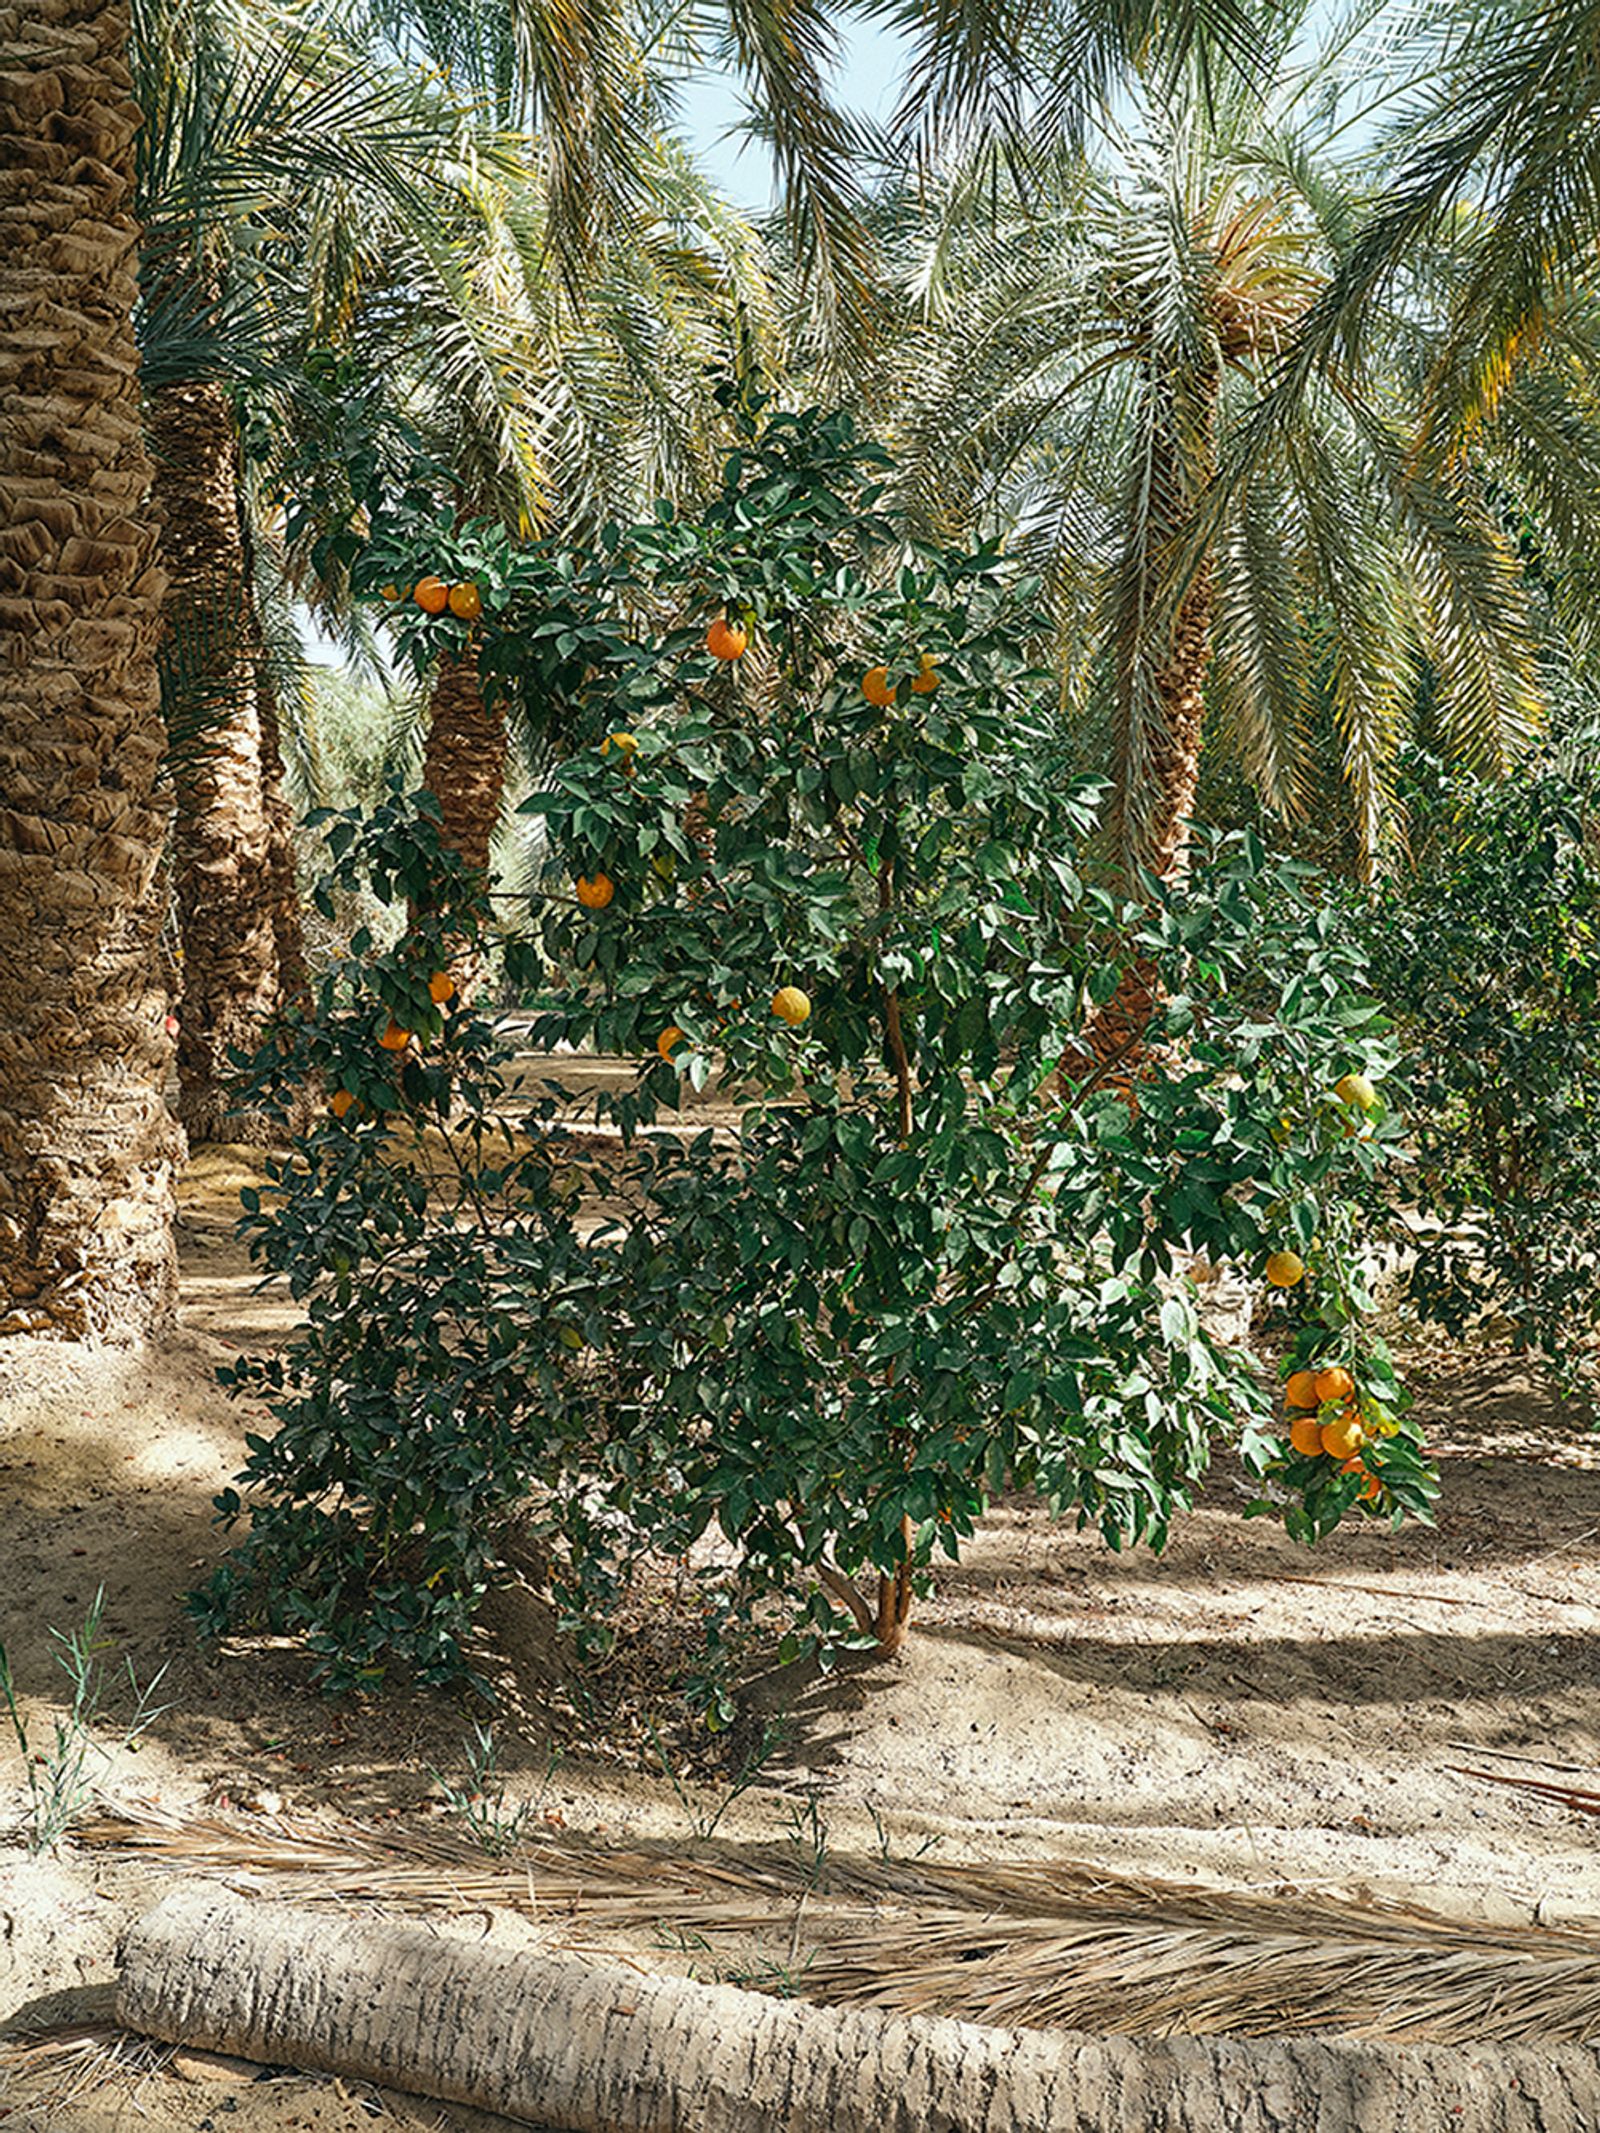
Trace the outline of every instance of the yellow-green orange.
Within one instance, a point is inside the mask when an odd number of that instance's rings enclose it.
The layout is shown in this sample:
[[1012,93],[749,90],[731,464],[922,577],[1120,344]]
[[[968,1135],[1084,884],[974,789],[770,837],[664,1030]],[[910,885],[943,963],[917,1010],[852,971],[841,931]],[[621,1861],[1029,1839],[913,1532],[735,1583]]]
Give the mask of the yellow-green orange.
[[1293,1286],[1302,1280],[1305,1270],[1304,1263],[1298,1255],[1289,1251],[1282,1250],[1272,1253],[1267,1259],[1265,1273],[1268,1283],[1276,1287],[1285,1288]]
[[771,1007],[774,1014],[791,1027],[797,1027],[807,1019],[811,1011],[809,998],[805,992],[795,986],[786,986],[779,989],[772,999]]

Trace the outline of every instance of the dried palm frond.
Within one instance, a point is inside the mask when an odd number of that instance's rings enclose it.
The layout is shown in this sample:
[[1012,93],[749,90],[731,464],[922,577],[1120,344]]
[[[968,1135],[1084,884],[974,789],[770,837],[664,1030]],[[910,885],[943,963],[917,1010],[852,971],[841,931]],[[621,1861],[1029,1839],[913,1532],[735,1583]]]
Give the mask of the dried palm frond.
[[[789,1845],[639,1846],[617,1852],[569,1838],[536,1842],[495,1860],[453,1830],[385,1832],[350,1824],[174,1816],[146,1808],[105,1818],[82,1833],[88,1843],[176,1860],[300,1900],[367,1901],[437,1909],[495,1904],[561,1922],[566,1933],[655,1929],[713,1948],[716,1933],[798,1941],[802,1916],[809,1954],[799,1975],[806,1997],[992,2022],[1142,2034],[1339,2030],[1368,2037],[1461,2041],[1600,2040],[1600,1934],[1530,1925],[1486,1927],[1402,1904],[1281,1890],[1206,1890],[1069,1863],[940,1865],[830,1853],[824,1885],[815,1887],[815,1864]],[[793,1989],[795,1948],[773,1974]]]

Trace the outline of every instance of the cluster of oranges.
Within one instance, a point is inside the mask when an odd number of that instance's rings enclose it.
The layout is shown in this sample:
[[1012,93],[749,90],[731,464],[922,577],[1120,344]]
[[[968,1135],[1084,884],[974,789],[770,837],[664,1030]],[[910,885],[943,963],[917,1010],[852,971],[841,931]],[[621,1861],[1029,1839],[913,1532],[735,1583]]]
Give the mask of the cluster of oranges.
[[[868,670],[861,683],[862,694],[875,708],[890,708],[895,701],[895,687],[890,683],[888,666],[878,665]],[[920,659],[918,672],[911,677],[910,688],[915,694],[930,694],[940,686],[940,677],[931,655],[923,654]]]
[[1367,1476],[1359,1500],[1375,1501],[1382,1492],[1377,1477],[1369,1473],[1360,1455],[1369,1440],[1369,1429],[1358,1400],[1354,1378],[1344,1366],[1334,1365],[1317,1370],[1302,1369],[1291,1374],[1284,1389],[1289,1422],[1289,1440],[1295,1451],[1306,1457],[1329,1457],[1339,1461],[1342,1472]]
[[[725,617],[717,617],[708,627],[705,638],[706,648],[714,658],[727,663],[737,662],[748,648],[748,633],[742,625]],[[896,690],[889,677],[887,665],[876,665],[867,671],[861,682],[862,695],[876,708],[890,708],[895,701]],[[931,693],[940,686],[940,677],[932,655],[922,654],[910,684],[911,691],[919,695]]]
[[434,575],[423,576],[407,593],[394,583],[382,587],[382,597],[393,603],[409,597],[428,616],[438,616],[447,610],[459,619],[470,622],[478,620],[484,611],[479,587],[472,581],[448,582]]
[[[391,1016],[377,1039],[380,1049],[397,1054],[407,1050],[414,1033]],[[448,1004],[456,990],[454,980],[446,971],[433,973],[429,980],[429,995],[435,1005],[441,1008]],[[336,1119],[342,1120],[354,1109],[359,1108],[359,1100],[353,1092],[341,1088],[335,1090],[329,1099],[329,1109]]]

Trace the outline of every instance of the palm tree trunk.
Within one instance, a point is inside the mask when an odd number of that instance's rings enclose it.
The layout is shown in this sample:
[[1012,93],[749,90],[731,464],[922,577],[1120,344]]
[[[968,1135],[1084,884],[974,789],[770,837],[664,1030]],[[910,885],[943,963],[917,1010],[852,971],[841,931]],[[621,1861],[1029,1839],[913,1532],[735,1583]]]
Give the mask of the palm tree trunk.
[[169,1315],[176,1295],[172,1183],[182,1144],[163,1099],[171,1052],[155,955],[162,906],[154,890],[168,816],[155,782],[163,745],[154,657],[163,588],[146,501],[151,472],[141,439],[134,315],[138,229],[129,212],[137,112],[126,62],[127,12],[112,0],[34,0],[0,9],[0,452],[0,658],[6,711],[0,734],[0,1334],[34,1330],[72,1337],[136,1338]]
[[492,841],[502,807],[508,752],[506,729],[500,712],[486,708],[480,688],[475,651],[448,653],[440,660],[432,694],[423,775],[425,788],[437,799],[441,810],[443,841],[478,871],[487,873]]
[[258,695],[263,653],[239,518],[236,431],[231,411],[219,385],[172,385],[151,396],[148,415],[169,580],[164,658],[171,724],[184,728],[177,756],[177,896],[184,979],[179,1040],[180,1116],[192,1140],[259,1140],[269,1136],[265,1121],[240,1111],[229,1087],[232,1050],[253,1051],[281,996],[277,935],[274,920],[268,777]]
[[1115,812],[1120,861],[1128,875],[1141,868],[1167,883],[1178,883],[1186,873],[1203,734],[1204,682],[1211,658],[1216,576],[1209,552],[1193,566],[1175,611],[1170,608],[1174,562],[1182,563],[1197,509],[1215,474],[1218,378],[1204,370],[1167,389],[1154,383],[1145,448],[1134,493],[1137,531],[1130,534],[1120,604],[1115,777]]
[[1165,658],[1157,665],[1152,682],[1162,717],[1150,751],[1150,827],[1141,862],[1161,881],[1176,884],[1186,876],[1203,737],[1204,682],[1211,655],[1215,597],[1214,572],[1209,555],[1198,567],[1176,615]]
[[[1209,553],[1195,567],[1162,642],[1154,649],[1141,636],[1129,645],[1119,676],[1115,806],[1117,839],[1122,866],[1129,878],[1141,868],[1166,885],[1178,885],[1186,878],[1203,739],[1204,684],[1211,657],[1216,575]],[[1090,1016],[1070,1065],[1072,1080],[1093,1076],[1128,1094],[1142,1057],[1144,1033],[1161,998],[1160,976],[1148,959],[1137,957],[1125,966],[1113,998]],[[1191,421],[1198,409],[1199,434],[1183,438],[1172,407],[1153,425],[1147,490],[1170,512],[1170,546],[1181,550],[1190,517],[1215,469],[1216,380],[1201,378],[1188,397]],[[1142,580],[1136,591],[1139,613],[1161,612],[1168,554],[1150,545],[1140,549]]]
[[257,711],[260,731],[263,794],[267,831],[266,885],[276,950],[280,1004],[307,1002],[311,994],[295,860],[293,812],[288,798],[282,754],[278,693],[253,599],[248,613],[253,635]]

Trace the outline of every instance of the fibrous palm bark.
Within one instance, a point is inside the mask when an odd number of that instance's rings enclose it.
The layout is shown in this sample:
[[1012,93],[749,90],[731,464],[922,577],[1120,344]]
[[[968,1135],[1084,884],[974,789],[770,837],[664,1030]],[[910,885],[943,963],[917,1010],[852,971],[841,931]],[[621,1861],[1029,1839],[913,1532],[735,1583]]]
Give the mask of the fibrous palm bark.
[[126,65],[127,13],[114,0],[32,0],[0,7],[0,662],[5,713],[0,728],[0,1333],[37,1329],[69,1336],[136,1337],[169,1313],[176,1293],[172,1177],[182,1146],[162,1093],[172,1053],[155,958],[161,902],[153,890],[167,819],[156,781],[163,743],[154,658],[162,587],[146,505],[150,471],[141,436],[134,332],[137,227],[129,212],[137,112]]
[[167,584],[165,661],[170,698],[183,704],[184,742],[177,765],[176,896],[183,953],[183,988],[178,1049],[180,1116],[192,1140],[261,1139],[267,1127],[239,1108],[230,1088],[231,1051],[253,1051],[281,996],[278,927],[275,923],[270,783],[278,752],[263,739],[260,693],[264,660],[239,515],[236,429],[226,397],[215,383],[167,385],[149,398],[148,418]]
[[1527,2133],[1592,2126],[1600,2103],[1600,2063],[1592,2046],[1381,2042],[1358,2036],[1099,2036],[1063,2030],[993,2028],[933,2015],[818,2006],[650,1972],[638,1962],[449,1937],[430,1922],[331,1914],[200,1885],[175,1889],[126,1936],[116,2018],[124,2027],[174,2043],[381,2083],[572,2133],[1035,2133],[1082,2133],[1087,2127],[1157,2128],[1167,2133],[1307,2133],[1312,2127],[1407,2133],[1444,2126]]
[[474,651],[448,653],[441,658],[432,693],[424,761],[424,786],[440,803],[443,841],[474,868],[487,873],[492,840],[501,812],[507,761],[507,732],[500,712],[485,705]]

